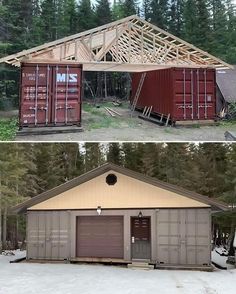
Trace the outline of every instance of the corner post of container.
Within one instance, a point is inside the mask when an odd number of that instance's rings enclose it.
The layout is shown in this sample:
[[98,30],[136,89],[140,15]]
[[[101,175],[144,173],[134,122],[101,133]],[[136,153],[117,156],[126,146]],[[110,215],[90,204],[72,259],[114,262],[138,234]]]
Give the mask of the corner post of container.
[[208,116],[207,111],[207,69],[205,69],[204,72],[204,88],[205,94],[204,92],[205,96],[204,99],[205,97],[205,118],[206,120]]
[[199,73],[199,69],[197,69],[197,118],[200,119],[200,104],[199,106],[200,102],[200,86]]
[[183,77],[183,82],[184,90],[183,88],[184,92],[183,94],[184,98],[183,96],[184,100],[184,121],[186,118],[186,70],[184,67],[183,73],[184,79]]
[[48,63],[47,68],[47,74],[46,89],[46,125],[48,125],[49,119],[48,117],[49,113],[49,108],[48,110],[49,106],[49,83],[50,67]]
[[57,122],[57,110],[58,94],[57,84],[58,68],[58,63],[56,66],[55,84],[55,94],[54,92],[55,96],[55,100],[54,111],[55,112],[54,119],[54,123],[56,126]]
[[191,107],[192,111],[191,115],[192,121],[194,117],[194,86],[193,73],[193,69],[191,69],[191,105],[192,103]]
[[21,120],[22,110],[23,97],[22,92],[23,90],[22,79],[23,81],[22,76],[23,75],[22,68],[23,64],[21,61],[20,72],[20,82],[19,93],[18,91],[19,95],[19,112],[18,116],[19,124],[19,130],[23,129],[22,128],[22,124]]
[[66,86],[65,101],[65,124],[67,124],[68,120],[68,94],[69,84],[68,86],[69,80],[69,67],[67,64],[66,73],[67,71],[66,78]]
[[82,124],[82,109],[83,105],[84,93],[84,75],[85,75],[83,70],[83,66],[81,64],[81,73],[80,75],[81,81],[77,80],[80,82],[80,86],[81,86],[79,90],[80,90],[80,127]]
[[37,124],[37,117],[38,113],[37,115],[38,109],[38,86],[39,70],[39,66],[37,63],[36,67],[35,78],[35,110],[34,108],[35,116],[35,127]]

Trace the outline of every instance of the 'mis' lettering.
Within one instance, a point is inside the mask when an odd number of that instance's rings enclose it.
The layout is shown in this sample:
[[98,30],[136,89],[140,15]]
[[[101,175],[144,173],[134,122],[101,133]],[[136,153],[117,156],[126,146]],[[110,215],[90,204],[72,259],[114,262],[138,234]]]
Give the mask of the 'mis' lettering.
[[57,82],[63,82],[76,83],[77,81],[77,74],[69,74],[61,73],[57,73]]

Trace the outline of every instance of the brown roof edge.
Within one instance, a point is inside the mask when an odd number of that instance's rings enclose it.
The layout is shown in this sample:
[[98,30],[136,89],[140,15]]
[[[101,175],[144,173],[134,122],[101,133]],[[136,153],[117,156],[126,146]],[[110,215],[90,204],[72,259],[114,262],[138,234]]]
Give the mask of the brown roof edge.
[[167,183],[161,181],[145,175],[111,163],[106,163],[80,176],[75,178],[52,189],[48,191],[42,193],[16,206],[11,209],[12,213],[24,213],[30,207],[53,197],[75,187],[96,177],[110,170],[113,170],[120,173],[130,177],[164,189],[169,191],[174,192],[187,197],[218,208],[220,210],[224,211],[228,210],[228,206],[224,203],[214,199],[199,194],[171,184]]

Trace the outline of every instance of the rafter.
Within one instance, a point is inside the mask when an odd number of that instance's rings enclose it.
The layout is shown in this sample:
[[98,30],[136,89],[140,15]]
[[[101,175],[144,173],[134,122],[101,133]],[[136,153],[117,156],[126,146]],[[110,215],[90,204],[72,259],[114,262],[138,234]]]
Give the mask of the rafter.
[[[68,62],[84,64],[84,70],[91,70],[116,71],[122,68],[131,71],[138,71],[139,66],[141,71],[156,68],[164,68],[184,66],[191,67],[232,68],[229,64],[180,39],[136,16],[131,16],[121,20],[77,34],[70,36],[26,50],[20,52],[0,59],[0,63],[5,62],[19,67],[22,61],[32,62],[40,62],[44,63],[50,61],[56,63]],[[107,63],[107,57],[112,60]]]

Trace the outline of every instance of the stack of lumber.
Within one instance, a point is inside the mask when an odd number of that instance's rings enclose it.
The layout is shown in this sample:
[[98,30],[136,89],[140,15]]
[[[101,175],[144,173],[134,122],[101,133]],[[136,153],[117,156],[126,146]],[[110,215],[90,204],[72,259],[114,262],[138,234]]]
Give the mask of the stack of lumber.
[[106,107],[103,108],[108,112],[110,116],[114,117],[118,116],[122,116],[120,113],[110,108]]

